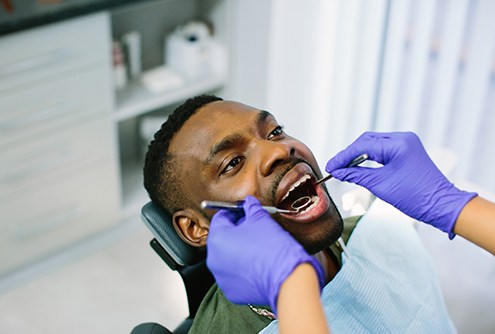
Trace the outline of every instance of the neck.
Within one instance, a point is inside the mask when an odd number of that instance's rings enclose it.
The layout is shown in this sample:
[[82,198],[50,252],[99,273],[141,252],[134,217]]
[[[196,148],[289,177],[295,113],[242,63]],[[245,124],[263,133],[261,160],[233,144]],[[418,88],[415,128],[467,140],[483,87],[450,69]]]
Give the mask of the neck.
[[326,250],[322,250],[314,255],[317,260],[319,261],[323,268],[325,276],[325,283],[327,283],[331,281],[335,276],[339,270],[339,266],[335,262],[330,255]]

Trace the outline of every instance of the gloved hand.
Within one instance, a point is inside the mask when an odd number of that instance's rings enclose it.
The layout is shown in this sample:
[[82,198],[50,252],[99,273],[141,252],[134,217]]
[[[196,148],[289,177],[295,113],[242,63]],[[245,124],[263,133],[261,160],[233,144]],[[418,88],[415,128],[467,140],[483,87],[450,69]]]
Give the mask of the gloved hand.
[[[456,220],[463,207],[478,194],[461,191],[448,181],[428,156],[417,135],[411,132],[398,132],[386,133],[366,132],[345,149],[339,153],[327,163],[325,170],[339,180],[355,183],[366,188],[378,197],[394,206],[411,217],[429,224],[449,234],[451,239],[455,236],[453,229]],[[367,153],[371,160],[381,163],[383,167],[374,168],[358,167],[344,168],[352,159],[363,153]]]
[[308,262],[313,265],[318,275],[321,289],[324,281],[323,269],[317,260],[306,252],[303,247],[264,210],[256,198],[249,196],[245,198],[244,209],[244,215],[239,213],[226,210],[221,210],[214,215],[211,222],[207,243],[207,265],[228,300],[234,303],[241,304],[269,305],[276,314],[276,303],[281,285],[285,280],[299,264]]

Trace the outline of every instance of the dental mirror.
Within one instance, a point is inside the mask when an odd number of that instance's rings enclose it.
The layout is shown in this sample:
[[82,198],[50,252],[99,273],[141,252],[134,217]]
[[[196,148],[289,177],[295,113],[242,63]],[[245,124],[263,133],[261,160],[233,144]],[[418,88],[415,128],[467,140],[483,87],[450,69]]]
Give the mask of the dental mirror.
[[309,196],[304,196],[296,200],[291,204],[291,208],[294,210],[298,211],[298,212],[307,206],[311,201],[311,197]]

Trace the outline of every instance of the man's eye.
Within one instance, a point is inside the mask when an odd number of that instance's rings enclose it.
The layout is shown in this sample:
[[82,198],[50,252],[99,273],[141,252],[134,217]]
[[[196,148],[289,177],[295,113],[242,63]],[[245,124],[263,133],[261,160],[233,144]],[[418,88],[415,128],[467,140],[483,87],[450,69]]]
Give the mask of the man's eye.
[[274,138],[275,137],[282,135],[284,132],[284,127],[283,125],[279,125],[269,134],[268,139],[270,140]]
[[230,160],[226,166],[222,171],[221,174],[224,174],[229,172],[232,170],[243,161],[244,158],[240,156],[239,156]]

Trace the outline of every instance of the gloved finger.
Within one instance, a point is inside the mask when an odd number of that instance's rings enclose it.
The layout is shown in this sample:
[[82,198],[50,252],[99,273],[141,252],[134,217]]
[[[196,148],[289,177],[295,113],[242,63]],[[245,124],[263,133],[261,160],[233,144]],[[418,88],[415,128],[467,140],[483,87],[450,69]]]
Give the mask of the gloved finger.
[[344,168],[335,170],[332,172],[332,176],[337,179],[341,181],[351,182],[365,187],[369,189],[371,187],[376,183],[374,182],[381,178],[382,172],[383,167],[372,168],[368,167],[352,167],[348,168]]
[[394,133],[364,132],[351,144],[328,161],[325,168],[326,171],[331,174],[337,169],[346,168],[353,159],[360,155],[365,153],[368,154],[369,159],[383,164],[384,157],[383,154],[386,150],[383,149],[384,147]]
[[364,143],[366,139],[363,134],[353,142],[353,143],[333,157],[328,161],[325,168],[326,172],[333,174],[332,172],[337,169],[343,168],[349,164],[353,159],[361,154],[365,153],[366,146]]
[[234,212],[229,210],[219,210],[212,218],[209,231],[207,238],[207,266],[210,268],[215,268],[222,263],[216,260],[219,256],[221,257],[230,246],[229,241],[231,241],[228,236],[232,233],[235,226],[238,215]]
[[350,145],[327,162],[325,170],[329,173],[333,175],[335,170],[343,168],[349,164],[353,159],[361,154],[366,153],[369,157],[368,159],[385,165],[395,153],[400,145],[398,139],[405,136],[409,135],[408,133],[392,132],[387,133],[371,132],[365,132]]
[[210,233],[213,229],[213,231],[218,228],[235,226],[237,223],[242,217],[242,213],[237,212],[230,210],[219,210],[218,212],[214,214],[211,220],[210,229]]

